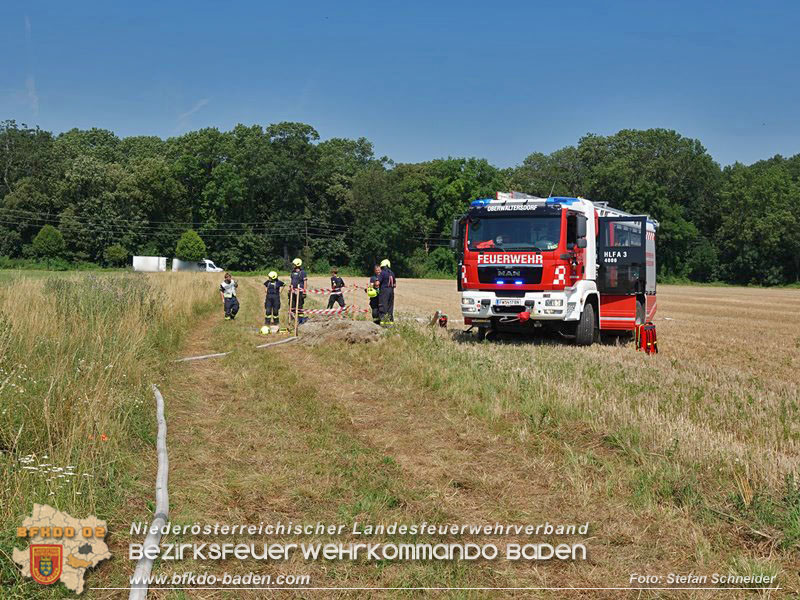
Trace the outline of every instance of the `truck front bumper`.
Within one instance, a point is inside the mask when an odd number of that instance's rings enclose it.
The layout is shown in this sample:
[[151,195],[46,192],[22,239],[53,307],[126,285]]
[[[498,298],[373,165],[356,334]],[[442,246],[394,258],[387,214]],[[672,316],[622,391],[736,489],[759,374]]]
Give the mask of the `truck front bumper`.
[[519,312],[530,312],[530,320],[565,321],[577,321],[580,317],[581,306],[579,293],[572,291],[527,292],[519,298],[511,298],[504,296],[498,296],[495,292],[463,291],[461,302],[462,314],[465,319],[472,319],[478,321],[490,319],[510,320],[516,318]]

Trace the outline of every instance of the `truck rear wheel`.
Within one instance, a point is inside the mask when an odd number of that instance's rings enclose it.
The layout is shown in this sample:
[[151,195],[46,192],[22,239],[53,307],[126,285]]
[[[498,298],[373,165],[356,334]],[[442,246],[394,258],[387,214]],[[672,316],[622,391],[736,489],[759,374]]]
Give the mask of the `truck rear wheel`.
[[575,339],[576,345],[583,346],[589,346],[594,342],[597,336],[597,329],[594,306],[592,303],[588,302],[585,305],[576,329],[576,335]]

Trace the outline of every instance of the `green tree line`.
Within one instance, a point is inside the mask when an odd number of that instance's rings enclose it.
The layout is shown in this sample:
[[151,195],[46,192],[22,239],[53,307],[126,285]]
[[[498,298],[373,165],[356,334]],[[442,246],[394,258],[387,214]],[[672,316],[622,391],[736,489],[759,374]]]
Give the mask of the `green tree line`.
[[[448,158],[404,165],[376,155],[367,138],[321,140],[312,125],[284,122],[265,127],[238,125],[226,133],[211,127],[167,139],[147,136],[120,138],[107,129],[73,130],[58,135],[11,121],[0,122],[0,256],[122,265],[133,254],[175,256],[178,241],[187,230],[195,231],[206,246],[207,257],[230,269],[247,270],[284,265],[297,254],[318,270],[333,265],[361,270],[388,255],[399,274],[417,276],[454,273],[454,257],[448,246],[451,220],[464,212],[470,200],[510,189],[534,194],[582,196],[631,212],[649,214],[661,223],[657,238],[659,271],[662,276],[770,285],[800,281],[800,154],[787,159],[779,155],[748,166],[738,163],[721,169],[699,141],[665,129],[623,130],[611,136],[586,135],[575,144],[548,154],[533,152],[517,167],[501,169],[480,158]],[[64,244],[50,229],[37,244],[36,238],[47,224],[56,229]]]

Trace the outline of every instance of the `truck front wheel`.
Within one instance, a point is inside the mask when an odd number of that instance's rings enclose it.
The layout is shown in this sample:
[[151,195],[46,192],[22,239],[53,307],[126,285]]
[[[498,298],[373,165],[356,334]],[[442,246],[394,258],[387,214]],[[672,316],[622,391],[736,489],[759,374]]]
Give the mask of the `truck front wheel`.
[[594,305],[588,301],[585,305],[576,329],[576,336],[575,340],[577,346],[589,346],[595,341],[597,334],[597,330]]
[[491,326],[479,326],[477,332],[477,337],[478,341],[491,340],[493,339],[496,332]]

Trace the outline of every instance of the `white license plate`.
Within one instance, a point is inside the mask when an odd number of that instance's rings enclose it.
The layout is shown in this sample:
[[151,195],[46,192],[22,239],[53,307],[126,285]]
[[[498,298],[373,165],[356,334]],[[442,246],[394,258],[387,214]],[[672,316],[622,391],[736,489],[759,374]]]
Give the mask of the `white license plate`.
[[513,305],[523,306],[522,302],[517,299],[495,299],[495,305],[502,306],[515,306]]

